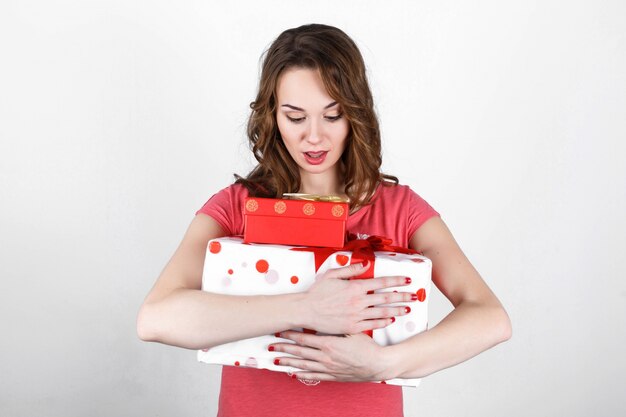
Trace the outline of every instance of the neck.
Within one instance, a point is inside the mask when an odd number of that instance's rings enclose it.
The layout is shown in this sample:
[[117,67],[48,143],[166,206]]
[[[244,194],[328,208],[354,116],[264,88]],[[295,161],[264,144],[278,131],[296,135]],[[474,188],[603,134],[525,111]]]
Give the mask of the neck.
[[301,171],[301,186],[299,192],[308,194],[331,195],[345,196],[343,181],[340,180],[338,172],[327,172],[316,174],[307,173]]

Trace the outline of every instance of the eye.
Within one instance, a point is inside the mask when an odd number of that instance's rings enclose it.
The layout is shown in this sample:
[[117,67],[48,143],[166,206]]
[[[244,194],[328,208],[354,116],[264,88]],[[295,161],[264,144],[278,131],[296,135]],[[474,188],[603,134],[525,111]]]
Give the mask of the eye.
[[305,118],[303,117],[295,118],[289,117],[291,116],[286,116],[288,120],[294,123],[301,123]]
[[329,121],[334,122],[342,118],[343,116],[343,114],[339,114],[336,116],[325,116],[325,118]]

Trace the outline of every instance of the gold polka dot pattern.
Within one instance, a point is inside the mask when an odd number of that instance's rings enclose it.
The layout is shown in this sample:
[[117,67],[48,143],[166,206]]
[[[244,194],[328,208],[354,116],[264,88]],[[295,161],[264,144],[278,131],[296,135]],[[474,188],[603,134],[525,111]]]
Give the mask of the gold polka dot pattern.
[[255,212],[258,208],[259,206],[257,201],[252,199],[246,202],[246,210],[249,212]]
[[310,216],[314,214],[315,212],[315,208],[314,204],[310,203],[308,203],[303,206],[303,213],[308,216]]
[[345,210],[344,209],[342,206],[337,204],[333,206],[331,212],[333,216],[337,217],[341,217],[344,213]]
[[284,201],[279,201],[275,203],[274,207],[274,211],[279,214],[284,214],[287,208],[287,207]]

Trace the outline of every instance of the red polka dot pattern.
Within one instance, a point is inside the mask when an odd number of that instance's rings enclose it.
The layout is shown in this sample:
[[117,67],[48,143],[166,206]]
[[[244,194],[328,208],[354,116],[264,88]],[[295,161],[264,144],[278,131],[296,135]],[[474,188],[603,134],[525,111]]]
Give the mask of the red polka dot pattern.
[[414,258],[410,260],[414,261],[412,262],[420,263],[424,262],[423,259],[419,258]]
[[240,363],[241,362],[237,361],[233,364],[236,366],[240,366]]
[[337,255],[336,256],[336,260],[339,265],[344,266],[348,263],[349,259],[348,256],[340,254],[339,254]]
[[233,269],[230,269],[226,272],[228,272],[228,274],[232,275],[233,273]]
[[269,265],[267,261],[262,259],[256,262],[256,267],[257,271],[261,273],[265,273],[268,271],[269,267]]
[[290,279],[291,283],[293,284],[297,284],[299,280],[300,279],[296,276],[292,276]]
[[220,252],[221,250],[221,246],[220,242],[215,241],[211,241],[209,245],[209,251],[214,254],[216,254]]
[[426,297],[426,291],[424,288],[420,288],[416,293],[418,298],[418,301],[422,302],[425,301]]

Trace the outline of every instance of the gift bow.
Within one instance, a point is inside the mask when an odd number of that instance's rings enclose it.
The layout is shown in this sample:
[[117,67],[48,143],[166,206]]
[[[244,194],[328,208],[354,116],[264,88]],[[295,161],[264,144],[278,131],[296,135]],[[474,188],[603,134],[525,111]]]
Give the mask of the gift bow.
[[[374,251],[383,251],[406,254],[418,254],[419,252],[412,249],[391,245],[393,241],[389,238],[378,236],[370,236],[365,239],[356,239],[350,240],[341,248],[305,247],[299,247],[290,249],[296,251],[313,252],[315,259],[315,272],[317,272],[323,263],[333,254],[337,252],[344,251],[352,252],[351,264],[367,261],[375,262]],[[354,278],[373,278],[373,268],[369,268],[363,275]]]

